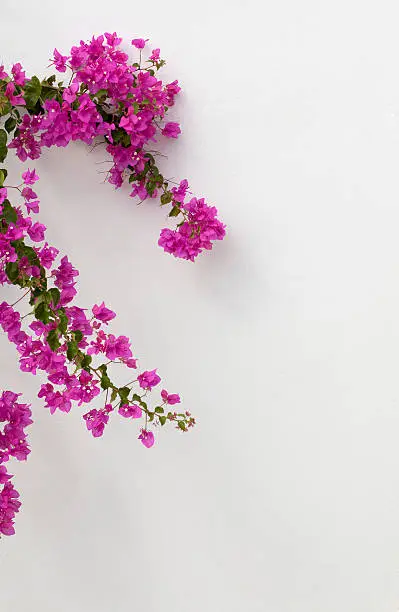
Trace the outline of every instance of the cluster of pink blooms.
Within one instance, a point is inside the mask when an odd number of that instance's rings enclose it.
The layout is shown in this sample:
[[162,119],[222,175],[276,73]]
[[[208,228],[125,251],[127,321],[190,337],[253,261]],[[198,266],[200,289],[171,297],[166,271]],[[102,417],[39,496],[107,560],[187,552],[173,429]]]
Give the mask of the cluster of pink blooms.
[[223,239],[225,232],[224,226],[217,218],[217,208],[208,206],[203,199],[192,198],[187,202],[185,202],[186,195],[188,188],[188,182],[185,180],[180,182],[179,188],[173,188],[175,206],[178,206],[185,219],[175,232],[165,227],[162,231],[158,244],[163,247],[165,251],[170,253],[177,257],[193,261],[204,249],[212,249],[212,241]]
[[[129,338],[105,332],[104,328],[117,315],[102,303],[93,307],[89,316],[86,310],[71,304],[77,293],[75,285],[78,272],[64,255],[56,266],[58,250],[45,242],[45,226],[32,220],[32,201],[36,201],[35,210],[39,209],[39,201],[31,186],[38,178],[36,172],[28,170],[22,174],[23,182],[18,188],[24,200],[24,204],[29,214],[25,215],[21,207],[15,207],[16,221],[9,223],[5,232],[0,234],[0,284],[13,284],[5,272],[8,264],[18,261],[18,277],[20,281],[40,278],[40,266],[49,270],[48,277],[59,291],[57,306],[52,306],[56,315],[58,311],[67,317],[67,332],[77,336],[76,347],[90,358],[89,365],[94,356],[105,357],[108,365],[112,363],[121,363],[130,369],[137,369],[137,360],[133,356]],[[50,333],[58,329],[60,319],[56,316],[47,322],[35,320],[24,330],[21,316],[18,309],[4,301],[0,305],[0,326],[7,335],[10,342],[15,343],[19,356],[20,370],[34,374],[38,371],[46,371],[48,382],[41,385],[38,397],[44,399],[46,407],[53,413],[57,410],[69,412],[74,402],[79,406],[89,403],[101,393],[101,369],[90,366],[89,371],[83,369],[76,373],[70,371],[71,361],[68,357],[68,343],[60,338],[58,348],[51,347],[47,340]],[[114,406],[106,401],[104,408],[92,410],[83,416],[89,429],[95,437],[101,436]],[[155,370],[141,372],[134,381],[145,396],[162,381]],[[141,396],[137,396],[138,403],[121,403],[118,411],[121,416],[135,419],[143,417]],[[19,257],[12,243],[17,240],[23,240],[26,245],[29,238],[34,244],[33,251],[37,257],[37,263],[31,264],[28,257]],[[160,408],[181,402],[178,394],[168,394],[166,390],[162,390]],[[145,428],[141,432],[139,438],[145,446],[150,447],[154,442],[154,435]],[[3,212],[3,205],[7,200],[7,189],[0,189],[0,213]],[[194,420],[189,418],[187,426],[193,426]],[[170,413],[169,420],[175,420],[175,413]],[[190,417],[190,413],[185,413],[185,417]]]
[[[159,245],[174,256],[193,261],[204,249],[211,250],[213,242],[224,237],[226,228],[217,218],[217,210],[202,199],[188,198],[188,183],[185,179],[176,187],[171,188],[156,166],[154,158],[146,146],[157,141],[160,134],[168,138],[177,138],[181,129],[177,122],[164,120],[180,89],[177,81],[165,84],[155,76],[163,63],[159,49],[152,49],[144,68],[140,62],[148,40],[134,39],[131,44],[140,54],[139,62],[130,63],[128,56],[120,47],[122,40],[115,34],[106,34],[72,47],[69,56],[54,50],[53,64],[60,73],[72,72],[68,85],[55,84],[56,76],[40,81],[37,77],[27,78],[20,63],[15,64],[9,74],[0,65],[0,117],[5,118],[5,130],[0,129],[0,161],[4,160],[8,149],[14,149],[20,161],[40,158],[43,147],[66,146],[77,139],[89,144],[97,137],[104,142],[112,160],[107,180],[118,189],[127,180],[132,186],[131,196],[143,200],[160,196],[161,205],[170,204],[169,217],[184,217],[174,230],[166,228],[161,231]],[[156,370],[144,370],[122,388],[111,382],[109,370],[114,363],[122,364],[130,370],[138,370],[128,336],[109,334],[108,325],[117,315],[102,302],[88,310],[75,305],[78,272],[65,255],[59,258],[59,251],[45,240],[46,227],[34,218],[40,203],[33,186],[39,178],[34,169],[22,173],[22,183],[15,187],[5,186],[6,170],[0,168],[0,284],[18,285],[25,294],[13,304],[0,302],[0,327],[18,350],[20,370],[36,375],[39,371],[46,374],[46,381],[39,387],[38,396],[52,414],[57,410],[69,412],[74,405],[81,407],[94,401],[99,404],[82,415],[87,428],[95,438],[101,436],[113,412],[124,418],[140,421],[138,438],[147,449],[155,442],[153,426],[162,426],[171,421],[179,430],[186,431],[196,423],[190,412],[176,412],[173,406],[180,404],[180,396],[161,389],[159,399],[152,408],[148,404],[149,395],[162,381]],[[0,438],[0,535],[14,534],[13,520],[20,506],[19,496],[4,465],[11,456],[24,461],[29,452],[24,429],[32,423],[30,407],[17,402],[19,395],[6,390],[0,397],[0,423],[5,423]],[[8,199],[11,188],[21,195],[23,204],[15,207]],[[29,300],[30,312],[22,316],[17,307],[26,296]]]
[[9,473],[5,465],[11,457],[21,461],[26,460],[30,450],[27,443],[25,429],[32,423],[30,406],[17,402],[19,395],[9,391],[3,391],[0,396],[0,517],[0,534],[7,535],[14,535],[14,519],[15,515],[19,510],[21,503],[18,499],[19,495],[11,482],[12,474]]
[[[119,47],[123,40],[114,33],[107,33],[72,48],[69,55],[62,55],[56,48],[52,62],[59,72],[73,71],[68,87],[54,87],[44,80],[41,92],[51,97],[44,99],[40,113],[24,114],[18,126],[18,131],[9,145],[22,161],[39,158],[42,147],[60,146],[64,147],[74,140],[92,143],[94,138],[100,136],[105,138],[107,152],[112,156],[112,164],[108,173],[108,181],[119,188],[127,178],[133,185],[131,196],[143,200],[156,197],[168,189],[168,182],[148,170],[146,146],[157,141],[158,133],[168,138],[177,138],[181,131],[178,122],[165,122],[165,114],[174,104],[176,95],[181,91],[177,80],[165,85],[155,74],[165,62],[160,59],[160,49],[154,49],[149,56],[146,67],[142,67],[141,62],[130,63],[128,54]],[[180,193],[188,188],[187,181],[183,181],[178,189],[168,191],[173,217],[183,213],[184,221],[174,230],[163,228],[158,244],[174,256],[193,261],[204,249],[211,249],[213,241],[223,239],[226,227],[217,219],[217,209],[206,204],[204,199],[192,199],[186,204]],[[10,78],[5,94],[13,105],[24,106],[24,88],[28,82],[20,64],[16,64],[8,76],[0,66],[0,79]],[[142,53],[147,43],[145,39],[133,39],[132,45]]]

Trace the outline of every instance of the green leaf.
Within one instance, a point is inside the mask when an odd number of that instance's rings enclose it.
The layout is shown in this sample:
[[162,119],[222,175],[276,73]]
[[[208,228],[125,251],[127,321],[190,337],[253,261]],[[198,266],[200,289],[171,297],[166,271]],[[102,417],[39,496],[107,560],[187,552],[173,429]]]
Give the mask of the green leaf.
[[160,422],[162,426],[164,426],[167,420],[167,417],[165,416],[160,416],[159,418],[159,422]]
[[15,224],[17,221],[17,215],[16,211],[12,205],[10,204],[9,200],[5,199],[2,205],[3,208],[2,213],[2,217],[8,222],[6,223],[11,223]]
[[26,104],[27,109],[34,109],[39,99],[42,90],[42,86],[37,76],[33,76],[30,81],[26,82],[24,89],[23,94]]
[[105,390],[111,387],[112,385],[110,378],[105,374],[102,375],[100,383],[101,387],[101,388]]
[[111,396],[111,402],[112,404],[115,400],[118,394],[118,391],[115,389],[113,389]]
[[184,422],[185,421],[178,421],[178,425],[181,430],[186,431],[186,426]]
[[118,389],[118,393],[122,401],[127,402],[130,391],[131,391],[129,387],[123,387]]
[[0,129],[0,163],[4,161],[6,157],[8,152],[7,145],[7,133],[4,129]]
[[155,412],[159,414],[163,414],[164,412],[164,408],[160,406],[155,408]]
[[[48,344],[53,351],[55,351],[60,347],[60,343],[58,335],[58,331],[56,329],[52,329],[47,335],[46,339]],[[48,307],[47,306],[43,304],[42,305],[46,308]]]
[[8,133],[12,132],[15,129],[16,125],[16,120],[14,117],[10,116],[6,121],[4,125],[5,125],[5,128]]
[[12,110],[12,106],[8,99],[0,93],[0,116],[5,116],[9,114]]
[[95,97],[99,99],[102,98],[104,99],[108,97],[108,91],[105,89],[99,89],[94,96]]
[[47,305],[43,302],[42,302],[37,305],[37,308],[36,305],[34,310],[35,316],[35,318],[41,321],[46,324],[49,323],[50,318],[49,315],[49,310]]
[[65,313],[64,309],[59,309],[57,314],[58,314],[59,319],[58,328],[61,333],[66,333],[68,325],[68,318],[66,314]]
[[132,397],[132,400],[140,403],[141,402],[141,398],[138,394],[134,393]]
[[55,76],[57,75],[53,75],[49,77],[42,83],[46,83],[52,87],[55,82],[57,77]]
[[84,355],[83,359],[81,363],[81,367],[85,370],[88,371],[90,371],[90,365],[92,361],[92,356],[90,355]]
[[169,213],[168,217],[175,217],[179,215],[180,213],[180,208],[178,206],[174,206]]
[[74,330],[73,333],[75,341],[78,343],[83,339],[83,333],[79,330]]
[[67,359],[71,361],[75,358],[78,353],[78,346],[76,341],[72,340],[67,343]]
[[7,276],[12,283],[13,283],[17,280],[19,273],[19,267],[17,262],[8,262],[6,265],[5,269]]
[[59,289],[54,287],[49,290],[48,293],[50,297],[50,300],[53,304],[55,308],[59,302],[61,294],[60,293]]
[[163,205],[167,204],[171,202],[173,198],[172,197],[172,193],[170,192],[166,192],[162,194],[160,198],[161,204]]
[[8,171],[4,168],[0,170],[0,187],[2,187],[4,183],[4,182],[8,175]]

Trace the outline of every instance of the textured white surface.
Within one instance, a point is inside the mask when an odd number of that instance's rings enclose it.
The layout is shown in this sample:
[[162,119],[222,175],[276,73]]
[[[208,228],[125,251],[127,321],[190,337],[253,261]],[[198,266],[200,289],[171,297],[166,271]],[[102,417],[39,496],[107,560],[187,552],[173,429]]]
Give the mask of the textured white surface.
[[[179,78],[184,90],[175,112],[184,125],[181,139],[167,145],[166,175],[189,179],[194,192],[215,203],[229,228],[228,239],[194,265],[172,259],[155,246],[165,213],[154,205],[135,206],[125,193],[101,184],[101,153],[90,154],[82,145],[47,152],[36,166],[41,176],[42,215],[52,242],[66,251],[81,273],[81,304],[89,306],[102,298],[120,314],[113,329],[131,336],[143,367],[158,367],[170,391],[179,391],[200,422],[197,430],[186,436],[163,430],[153,451],[146,451],[136,440],[136,425],[114,419],[102,440],[91,439],[77,413],[52,417],[36,402],[29,463],[14,468],[24,504],[15,536],[0,543],[0,607],[2,612],[143,612],[395,612],[399,605],[399,323],[399,248],[397,238],[399,218],[399,51],[397,2],[321,1],[203,1],[195,6],[182,0],[111,3],[91,0],[60,3],[1,0],[0,57],[7,62],[22,60],[29,73],[41,73],[54,46],[64,51],[90,34],[116,30],[125,37],[148,36],[169,63],[164,77]],[[13,350],[2,338],[0,386],[22,391],[34,400],[39,382],[17,371]]]

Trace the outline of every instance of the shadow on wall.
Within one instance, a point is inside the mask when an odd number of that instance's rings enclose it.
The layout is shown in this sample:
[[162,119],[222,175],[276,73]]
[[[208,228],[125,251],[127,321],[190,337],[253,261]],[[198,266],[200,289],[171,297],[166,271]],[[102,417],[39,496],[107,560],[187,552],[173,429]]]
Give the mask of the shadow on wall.
[[228,233],[225,238],[220,244],[216,244],[213,251],[209,253],[202,254],[193,268],[193,272],[197,281],[201,286],[201,294],[209,300],[217,303],[224,312],[234,316],[241,316],[245,312],[246,316],[256,314],[266,306],[267,299],[270,293],[270,285],[267,266],[259,266],[255,250],[245,249],[244,242],[234,234],[234,230],[227,228]]

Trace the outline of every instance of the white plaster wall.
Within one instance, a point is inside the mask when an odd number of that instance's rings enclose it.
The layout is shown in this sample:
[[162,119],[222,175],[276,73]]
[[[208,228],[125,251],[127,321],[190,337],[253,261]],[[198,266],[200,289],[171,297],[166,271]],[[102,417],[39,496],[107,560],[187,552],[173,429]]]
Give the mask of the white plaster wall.
[[[32,453],[27,464],[14,466],[24,506],[17,520],[17,535],[0,542],[0,612],[371,612],[395,612],[399,607],[399,244],[399,47],[397,2],[285,0],[279,2],[204,0],[200,3],[73,0],[61,3],[2,0],[0,8],[0,58],[9,63],[21,59],[29,73],[42,73],[54,46],[63,50],[95,33],[115,30],[128,38],[147,36],[169,62],[164,77],[180,79],[184,91],[174,111],[184,127],[182,138],[166,146],[165,175],[189,179],[194,192],[216,204],[229,229],[227,240],[194,265],[168,257],[155,244],[166,213],[151,203],[137,208],[124,192],[114,192],[99,173],[103,156],[78,145],[47,152],[36,165],[41,177],[42,216],[52,242],[65,250],[81,272],[81,303],[88,306],[102,299],[119,313],[114,330],[131,336],[143,367],[158,367],[170,391],[179,391],[200,422],[190,436],[163,430],[151,452],[138,444],[135,424],[114,419],[101,440],[91,439],[78,413],[50,415],[34,400],[35,425],[30,430]],[[0,386],[22,391],[33,401],[40,381],[17,371],[13,349],[1,339]]]

